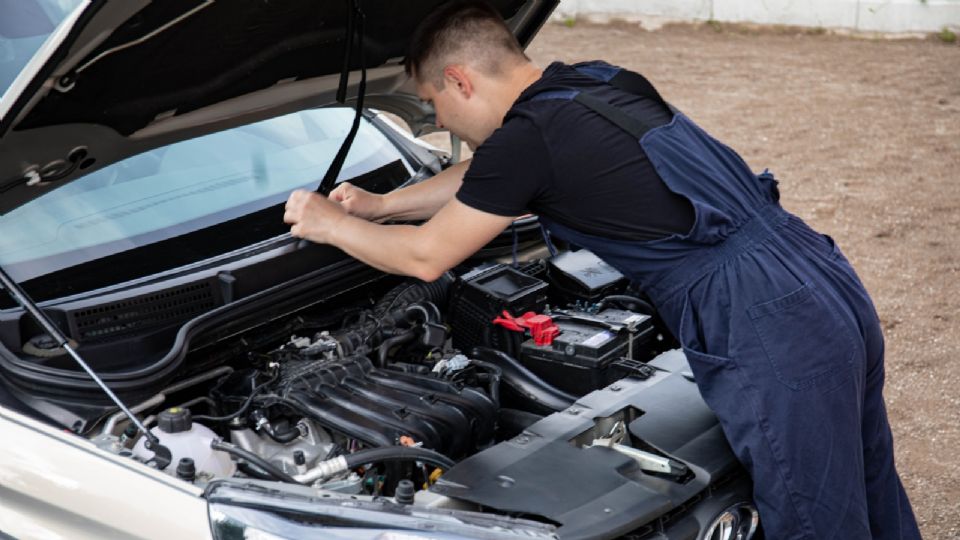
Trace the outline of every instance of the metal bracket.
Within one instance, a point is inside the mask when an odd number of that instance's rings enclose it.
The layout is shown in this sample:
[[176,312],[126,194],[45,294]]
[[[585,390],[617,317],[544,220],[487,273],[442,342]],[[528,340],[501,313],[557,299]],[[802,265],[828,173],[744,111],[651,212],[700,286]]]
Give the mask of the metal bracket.
[[606,447],[625,455],[635,460],[642,471],[665,474],[676,477],[685,476],[689,470],[687,466],[679,461],[645,451],[622,444],[626,439],[626,424],[622,421],[618,421],[613,426],[610,432],[606,437],[595,439],[590,446]]

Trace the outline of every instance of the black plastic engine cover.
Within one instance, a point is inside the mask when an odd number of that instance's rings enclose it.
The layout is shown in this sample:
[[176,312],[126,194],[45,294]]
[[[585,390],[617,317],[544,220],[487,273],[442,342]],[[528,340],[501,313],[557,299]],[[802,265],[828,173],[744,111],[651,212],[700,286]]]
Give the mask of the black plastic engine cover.
[[[519,435],[462,461],[440,478],[430,491],[515,515],[538,516],[559,524],[560,538],[611,538],[628,533],[681,506],[702,492],[719,478],[736,474],[739,466],[726,441],[715,417],[703,401],[688,372],[689,368],[682,351],[669,351],[650,362],[658,370],[648,380],[624,379],[604,389],[589,394],[564,411],[556,413],[532,425]],[[632,438],[686,464],[694,476],[680,481],[643,472],[632,459],[609,448],[593,447],[583,448],[576,444],[605,420],[620,415],[627,420]]]
[[485,393],[472,388],[459,388],[448,382],[423,375],[376,369],[366,357],[359,356],[344,360],[291,362],[284,365],[281,394],[299,406],[303,413],[325,426],[374,446],[397,445],[401,436],[410,436],[425,447],[455,458],[466,455],[492,442],[497,407]]

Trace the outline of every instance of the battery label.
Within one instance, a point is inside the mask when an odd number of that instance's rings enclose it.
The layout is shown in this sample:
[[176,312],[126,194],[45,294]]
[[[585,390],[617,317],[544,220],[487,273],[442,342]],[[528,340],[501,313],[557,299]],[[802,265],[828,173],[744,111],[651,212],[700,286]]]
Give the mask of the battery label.
[[614,334],[608,331],[604,330],[597,333],[582,342],[583,346],[594,348],[598,347],[604,343],[605,343],[614,337]]

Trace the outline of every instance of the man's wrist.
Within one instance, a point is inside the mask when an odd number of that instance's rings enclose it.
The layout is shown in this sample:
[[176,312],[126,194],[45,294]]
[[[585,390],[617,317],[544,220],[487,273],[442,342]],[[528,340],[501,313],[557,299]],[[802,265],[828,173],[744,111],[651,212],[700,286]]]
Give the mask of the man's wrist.
[[348,230],[352,220],[360,220],[360,218],[343,213],[333,220],[327,225],[327,229],[322,239],[318,239],[320,243],[329,244],[338,247],[342,247],[339,243],[341,239],[350,234]]
[[385,221],[391,219],[395,214],[394,207],[396,203],[395,191],[384,194],[377,195],[376,199],[376,211],[374,216],[370,221]]

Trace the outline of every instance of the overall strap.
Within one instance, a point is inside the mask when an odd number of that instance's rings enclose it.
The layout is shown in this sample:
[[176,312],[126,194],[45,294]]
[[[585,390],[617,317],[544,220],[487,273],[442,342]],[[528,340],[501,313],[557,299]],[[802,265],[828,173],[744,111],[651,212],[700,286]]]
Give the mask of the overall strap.
[[647,79],[640,74],[620,67],[598,62],[577,64],[573,67],[580,73],[607,83],[614,87],[627,93],[643,97],[654,99],[665,106],[670,107],[659,93]]
[[584,92],[580,92],[572,100],[583,105],[592,110],[612,123],[627,132],[638,140],[642,138],[644,134],[651,130],[654,126],[650,126],[628,114],[621,109],[605,101]]
[[[650,126],[603,99],[596,97],[588,91],[576,89],[544,91],[533,97],[533,101],[557,99],[574,101],[590,109],[625,131],[638,140],[646,133],[657,126]],[[585,63],[573,67],[579,72],[627,93],[654,100],[673,110],[663,99],[650,82],[640,74],[603,63]]]

